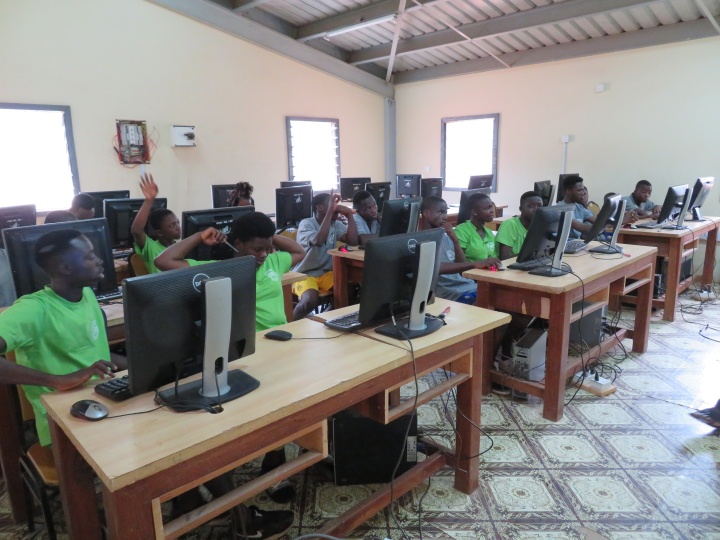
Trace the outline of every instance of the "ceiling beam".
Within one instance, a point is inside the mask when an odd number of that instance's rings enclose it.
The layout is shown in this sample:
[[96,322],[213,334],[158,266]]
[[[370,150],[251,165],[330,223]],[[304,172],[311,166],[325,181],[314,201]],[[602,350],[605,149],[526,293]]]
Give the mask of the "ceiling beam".
[[246,11],[260,6],[264,4],[269,2],[271,0],[232,0],[233,7],[233,11],[238,12]]
[[[636,49],[716,36],[713,26],[706,18],[697,20],[596,38],[506,54],[499,56],[513,67],[517,67]],[[397,73],[393,77],[396,85],[431,80],[446,77],[504,69],[493,59],[489,57]]]
[[308,65],[346,81],[388,98],[394,98],[394,86],[363,70],[357,68],[317,50],[232,12],[208,0],[147,0],[153,3],[166,8],[253,43],[259,46]]
[[[575,0],[562,2],[489,19],[455,27],[471,39],[486,38],[535,27],[638,6],[654,2],[654,0]],[[402,40],[398,43],[396,55],[401,56],[412,53],[446,46],[462,42],[463,38],[452,29],[447,29]],[[391,44],[382,44],[353,52],[350,56],[350,63],[355,65],[367,62],[375,62],[389,59]]]

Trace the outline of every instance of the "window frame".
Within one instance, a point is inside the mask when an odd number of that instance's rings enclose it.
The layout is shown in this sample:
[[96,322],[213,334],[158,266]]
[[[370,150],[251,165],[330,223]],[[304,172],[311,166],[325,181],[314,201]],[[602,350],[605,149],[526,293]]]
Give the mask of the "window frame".
[[454,122],[472,120],[493,119],[493,137],[492,160],[492,172],[493,176],[492,193],[497,192],[498,145],[499,135],[499,123],[500,113],[490,113],[492,114],[474,115],[455,117],[447,117],[441,119],[441,175],[444,180],[443,190],[460,192],[467,190],[467,187],[452,187],[447,185],[446,166],[447,157],[446,152],[447,135],[446,134],[447,125]]
[[[340,127],[339,118],[310,117],[297,116],[286,116],[286,135],[287,145],[288,167],[288,181],[296,181],[293,172],[292,149],[291,122],[295,121],[312,122],[319,122],[334,123],[336,135],[335,156],[335,162],[337,174],[334,189],[339,189],[339,183],[341,175],[340,160],[340,134],[339,136]],[[327,191],[327,188],[316,189],[313,178],[309,180],[313,183],[313,191]]]

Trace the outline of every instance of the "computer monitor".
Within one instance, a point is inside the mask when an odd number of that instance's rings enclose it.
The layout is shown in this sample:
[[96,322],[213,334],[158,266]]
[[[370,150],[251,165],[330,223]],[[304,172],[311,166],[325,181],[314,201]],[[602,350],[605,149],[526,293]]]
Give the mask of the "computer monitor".
[[[684,220],[690,201],[690,191],[687,184],[674,186],[669,187],[657,220],[657,225],[665,225],[664,228],[669,229],[682,229]],[[672,220],[676,220],[675,225],[668,225]]]
[[212,204],[213,208],[223,208],[228,207],[228,200],[231,194],[236,188],[236,184],[220,184],[218,185],[212,185],[211,190]]
[[420,197],[423,198],[429,196],[435,196],[442,197],[442,193],[444,182],[442,178],[421,178],[421,184]]
[[[22,205],[0,208],[0,231],[11,228],[26,227],[36,225],[36,207],[33,203],[28,205]],[[1,235],[0,237],[0,248],[4,247]]]
[[[123,289],[124,313],[129,385],[132,395],[138,395],[175,381],[175,386],[158,393],[162,401],[170,406],[185,409],[202,408],[235,399],[257,387],[259,382],[240,370],[227,371],[227,362],[255,353],[255,258],[251,256],[126,279]],[[203,380],[177,386],[178,380],[203,371]]]
[[[182,229],[183,239],[211,227],[215,227],[226,235],[230,234],[233,222],[242,214],[255,211],[255,206],[234,207],[187,211],[182,213]],[[218,244],[214,246],[208,246],[203,243],[195,249],[189,252],[186,258],[203,261],[231,259],[235,253],[227,244]]]
[[557,197],[556,202],[560,203],[564,200],[565,196],[564,182],[567,177],[574,176],[579,176],[579,173],[569,173],[565,174],[559,174],[559,180],[557,192]]
[[421,200],[418,196],[414,198],[396,199],[386,200],[383,207],[383,212],[379,232],[380,237],[416,232],[419,217]]
[[549,206],[553,204],[554,200],[555,188],[550,180],[543,180],[545,181],[535,182],[534,184],[533,191],[538,194],[541,198],[543,202],[543,206]]
[[104,201],[108,199],[121,199],[123,198],[128,199],[130,196],[130,190],[113,190],[111,191],[83,192],[88,195],[92,196],[95,201],[95,213],[94,217],[97,218],[104,217]]
[[290,227],[297,227],[300,221],[306,218],[312,217],[313,213],[312,203],[313,193],[312,186],[292,186],[294,187],[280,188],[275,190],[276,196],[276,226],[278,230]]
[[396,177],[396,196],[404,198],[418,197],[420,194],[420,188],[421,174],[398,174]]
[[700,210],[714,184],[714,177],[705,177],[703,178],[698,178],[693,188],[688,207],[688,211],[691,213],[692,217],[687,220],[696,221],[704,221]]
[[[398,326],[390,324],[376,328],[376,332],[400,339],[411,339],[432,333],[442,326],[442,320],[425,316],[425,307],[434,302],[440,263],[440,252],[445,230],[439,228],[429,230],[397,235],[385,238],[368,239],[365,250],[365,262],[359,312],[359,322],[365,326],[370,326],[377,321],[383,321],[394,315]],[[406,315],[410,311],[409,319],[397,320],[401,316]]]
[[371,182],[371,178],[367,177],[359,178],[361,177],[353,178],[344,178],[340,177],[340,193],[342,201],[352,201],[353,197],[356,193],[365,189],[365,185]]
[[106,218],[94,218],[92,219],[15,228],[3,229],[2,234],[6,248],[15,287],[18,297],[38,291],[50,283],[50,277],[35,262],[34,249],[39,238],[49,232],[57,230],[76,230],[82,233],[92,242],[95,252],[103,261],[103,277],[93,290],[99,297],[115,295],[119,296],[119,290],[117,285],[108,224]]
[[384,204],[391,196],[391,182],[379,182],[377,183],[367,183],[365,186],[365,190],[371,194],[377,203],[379,213],[382,214]]
[[312,186],[312,182],[310,181],[281,181],[280,183],[280,187],[283,188],[290,187],[290,188],[294,187],[305,186]]
[[[133,247],[134,240],[130,230],[133,222],[145,199],[136,198],[128,199],[108,199],[104,201],[104,213],[109,225],[111,245],[114,250],[121,250]],[[152,210],[163,208],[167,208],[167,198],[156,198],[153,203]],[[145,232],[149,233],[150,229],[149,224],[146,224]]]
[[615,195],[611,197],[606,197],[602,207],[598,213],[589,231],[584,236],[586,244],[594,240],[609,227],[611,228],[611,239],[609,243],[589,249],[593,253],[614,254],[623,252],[622,247],[616,244],[620,229],[621,228],[627,202],[619,195]]
[[555,205],[547,207],[539,207],[533,216],[525,239],[517,256],[517,262],[521,263],[540,258],[552,257],[552,263],[530,271],[529,274],[551,277],[557,277],[568,273],[562,269],[562,257],[571,227],[574,205]]
[[471,218],[472,210],[469,205],[470,198],[474,195],[482,193],[483,194],[490,195],[490,188],[479,188],[461,192],[458,214],[457,225],[469,220]]
[[491,175],[481,175],[471,176],[469,181],[468,188],[469,190],[485,188],[489,189],[491,193],[493,186],[494,175],[490,174]]

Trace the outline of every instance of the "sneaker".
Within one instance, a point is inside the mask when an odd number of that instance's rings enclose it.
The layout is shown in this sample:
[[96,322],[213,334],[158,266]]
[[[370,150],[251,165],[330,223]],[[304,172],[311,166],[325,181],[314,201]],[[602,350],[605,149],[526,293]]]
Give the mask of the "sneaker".
[[496,394],[501,395],[510,395],[511,393],[511,389],[496,383],[492,383],[491,391]]
[[294,500],[296,496],[296,491],[293,485],[287,480],[283,480],[267,489],[266,492],[270,498],[270,499],[279,504],[286,504]]
[[250,506],[245,510],[246,520],[243,528],[243,523],[234,523],[235,535],[235,540],[272,540],[281,538],[291,527],[294,521],[295,515],[293,511],[262,511],[255,506]]
[[720,411],[716,408],[712,408],[708,409],[702,410],[690,413],[691,416],[712,427],[716,428],[720,428],[720,419],[716,418],[716,417],[720,416]]

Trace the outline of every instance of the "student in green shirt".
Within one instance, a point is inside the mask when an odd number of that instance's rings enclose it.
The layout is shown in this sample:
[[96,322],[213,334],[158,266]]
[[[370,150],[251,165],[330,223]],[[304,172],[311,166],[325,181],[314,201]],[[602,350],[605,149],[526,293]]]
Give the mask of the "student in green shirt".
[[533,191],[524,192],[520,199],[520,216],[516,216],[502,223],[499,228],[496,238],[499,248],[499,258],[503,260],[516,256],[519,252],[526,236],[535,211],[542,206],[542,199],[538,194]]
[[490,197],[481,193],[476,193],[470,197],[468,202],[471,210],[471,216],[469,220],[455,227],[455,232],[461,247],[465,254],[466,260],[472,262],[483,262],[498,268],[501,264],[497,257],[498,253],[494,232],[484,225],[494,219],[494,208]]
[[123,357],[117,357],[111,362],[104,317],[91,288],[103,277],[103,260],[95,253],[93,245],[87,237],[74,230],[56,230],[41,236],[35,246],[35,262],[51,277],[50,285],[39,291],[22,297],[0,315],[0,353],[15,351],[17,364],[0,356],[0,381],[7,384],[20,384],[34,410],[38,435],[42,446],[51,443],[46,412],[40,401],[41,394],[56,390],[69,390],[84,383],[94,376],[103,378],[112,377],[112,372],[126,368]]
[[[160,271],[154,264],[154,259],[168,247],[181,238],[181,232],[180,221],[174,213],[167,209],[151,209],[159,191],[158,187],[150,173],[141,175],[140,187],[145,199],[131,226],[131,230],[135,243],[134,249],[143,259],[149,272],[156,273]],[[157,240],[148,237],[144,230],[148,221],[157,236]]]

